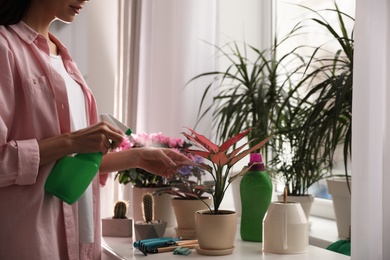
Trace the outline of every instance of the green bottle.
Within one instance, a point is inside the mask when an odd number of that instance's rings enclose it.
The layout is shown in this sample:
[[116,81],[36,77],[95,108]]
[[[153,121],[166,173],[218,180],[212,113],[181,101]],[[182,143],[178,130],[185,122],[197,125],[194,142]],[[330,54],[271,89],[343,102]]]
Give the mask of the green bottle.
[[240,184],[240,190],[242,210],[241,217],[240,233],[242,240],[249,241],[262,242],[262,227],[263,219],[271,202],[272,192],[272,182],[269,176],[265,171],[261,155],[260,153],[252,153],[250,156],[250,160],[249,164],[250,168],[249,171],[244,174]]
[[102,158],[102,152],[96,153],[76,154],[74,157],[68,156],[61,159],[57,162],[47,179],[45,185],[45,191],[57,197],[70,205],[78,200],[89,186],[99,169]]
[[[83,194],[97,173],[99,169],[102,159],[102,153],[100,152],[94,153],[77,154],[74,156],[67,156],[59,160],[54,167],[47,179],[44,187],[45,191],[57,197],[70,205],[76,202]],[[132,135],[132,130],[128,127],[109,114],[102,114],[100,117],[102,121],[105,121],[113,125],[118,127],[128,136]]]

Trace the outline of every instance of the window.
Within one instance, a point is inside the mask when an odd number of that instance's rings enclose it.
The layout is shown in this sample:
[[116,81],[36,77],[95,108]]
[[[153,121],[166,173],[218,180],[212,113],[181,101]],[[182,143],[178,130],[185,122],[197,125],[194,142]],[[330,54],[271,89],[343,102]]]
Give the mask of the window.
[[[297,35],[289,39],[289,44],[281,45],[277,53],[280,57],[292,49],[291,45],[296,46],[319,46],[328,52],[334,54],[340,49],[340,46],[334,37],[314,24],[308,18],[313,17],[311,9],[319,12],[329,23],[334,24],[334,28],[339,28],[338,19],[334,12],[324,11],[327,9],[335,9],[334,1],[323,0],[314,1],[306,0],[295,0],[277,1],[273,0],[273,7],[274,18],[273,29],[274,33],[279,40],[286,36],[299,22],[302,27]],[[329,218],[334,218],[334,215],[330,196],[327,191],[326,180],[322,180],[310,187],[309,193],[314,194],[317,198],[312,210],[313,215]],[[354,17],[355,5],[355,1],[335,1],[340,10]],[[333,173],[344,174],[343,156],[341,151],[337,151],[335,157],[335,167]],[[313,48],[302,48],[302,56],[310,56],[313,51]],[[352,31],[354,24],[352,21],[348,21],[345,25],[348,31]],[[282,191],[283,185],[278,185],[278,191]]]

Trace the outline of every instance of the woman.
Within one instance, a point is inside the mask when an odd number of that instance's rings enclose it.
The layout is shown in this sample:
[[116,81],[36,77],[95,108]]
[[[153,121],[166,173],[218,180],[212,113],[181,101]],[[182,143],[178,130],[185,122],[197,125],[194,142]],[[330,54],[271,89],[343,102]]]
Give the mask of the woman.
[[190,163],[186,157],[167,149],[141,148],[112,153],[108,153],[112,142],[115,149],[121,142],[124,136],[120,130],[104,122],[99,123],[94,98],[67,50],[58,39],[49,33],[49,26],[56,18],[70,24],[80,12],[87,1],[75,0],[0,0],[0,175],[0,259],[100,259],[99,179],[99,174],[93,181],[89,189],[91,197],[85,199],[86,204],[93,205],[93,229],[84,231],[84,225],[79,224],[86,216],[78,213],[85,209],[79,202],[71,206],[44,192],[44,184],[56,161],[63,157],[78,153],[102,152],[104,156],[100,168],[100,174],[127,168],[139,167],[163,176],[171,175],[181,164]]

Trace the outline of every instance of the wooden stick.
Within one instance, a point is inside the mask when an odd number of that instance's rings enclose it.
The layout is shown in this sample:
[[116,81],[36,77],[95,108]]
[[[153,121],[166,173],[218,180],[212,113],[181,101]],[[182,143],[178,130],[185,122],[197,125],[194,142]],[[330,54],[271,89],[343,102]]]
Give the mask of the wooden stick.
[[180,246],[184,246],[188,244],[190,245],[193,244],[198,244],[198,240],[179,240],[181,241],[176,241],[176,244]]
[[287,187],[285,187],[284,190],[283,198],[284,204],[287,204],[287,196],[288,190],[287,192]]

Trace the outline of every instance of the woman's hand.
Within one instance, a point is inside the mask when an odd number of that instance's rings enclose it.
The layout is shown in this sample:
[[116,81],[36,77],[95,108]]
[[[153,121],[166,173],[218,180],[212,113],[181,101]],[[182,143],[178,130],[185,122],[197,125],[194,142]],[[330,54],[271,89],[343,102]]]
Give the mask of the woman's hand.
[[180,167],[184,165],[188,165],[199,166],[184,155],[168,148],[143,147],[141,148],[136,148],[118,152],[108,153],[103,159],[100,169],[101,173],[105,173],[134,168],[141,168],[151,173],[165,177],[171,177],[171,175],[175,174]]
[[69,135],[72,147],[76,150],[72,153],[81,153],[100,152],[105,155],[110,149],[114,149],[118,147],[121,143],[123,139],[123,135],[122,131],[113,126],[105,122],[101,122],[97,124],[71,133]]
[[161,148],[145,147],[134,149],[139,151],[136,158],[138,157],[137,168],[141,168],[149,172],[165,177],[170,177],[177,172],[180,167],[184,165],[197,165],[187,157],[171,149],[167,148]]
[[56,136],[41,140],[38,141],[40,152],[40,165],[52,162],[70,154],[79,153],[85,153],[102,152],[102,154],[106,154],[111,149],[118,147],[121,143],[123,139],[123,135],[122,131],[111,125],[105,122],[101,122],[97,124],[77,131]]

